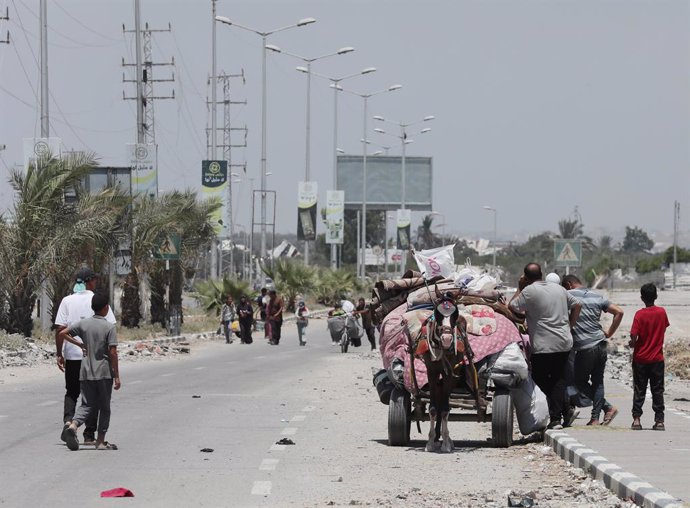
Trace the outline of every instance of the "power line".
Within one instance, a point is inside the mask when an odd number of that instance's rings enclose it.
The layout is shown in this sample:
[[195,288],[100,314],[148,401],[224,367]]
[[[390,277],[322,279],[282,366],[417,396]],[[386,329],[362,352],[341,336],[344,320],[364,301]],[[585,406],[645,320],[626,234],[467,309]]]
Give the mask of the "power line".
[[113,41],[119,44],[120,40],[117,38],[112,38],[105,35],[91,28],[87,25],[83,23],[64,8],[55,0],[53,0],[52,4],[59,8],[59,9],[83,28],[88,31],[103,38],[108,40]]
[[0,89],[13,98],[25,105],[33,109],[35,108],[35,104],[31,104],[28,102],[22,99],[11,92],[1,85],[0,84]]

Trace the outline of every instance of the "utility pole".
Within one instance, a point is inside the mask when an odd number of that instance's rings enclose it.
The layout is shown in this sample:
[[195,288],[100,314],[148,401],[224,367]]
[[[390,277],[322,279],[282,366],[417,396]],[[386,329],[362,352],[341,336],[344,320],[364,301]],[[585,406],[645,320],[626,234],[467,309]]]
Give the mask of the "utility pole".
[[[228,238],[231,244],[230,253],[230,263],[231,271],[234,270],[234,219],[232,206],[233,202],[232,189],[232,168],[241,167],[246,173],[246,162],[238,163],[232,163],[232,148],[243,148],[247,146],[247,136],[248,130],[246,125],[239,127],[233,127],[231,110],[233,105],[247,105],[247,100],[231,100],[230,83],[232,79],[241,79],[243,85],[247,84],[243,68],[239,74],[228,74],[223,72],[217,77],[217,81],[222,83],[223,97],[219,102],[207,101],[211,108],[212,116],[218,104],[223,104],[223,127],[207,131],[207,139],[217,140],[217,131],[223,131],[223,142],[217,146],[223,149],[223,158],[228,162],[228,187],[226,203],[226,216],[228,231]],[[234,142],[232,132],[243,132],[243,139],[239,142]],[[221,251],[219,265],[222,265],[222,248]],[[206,147],[213,150],[212,144]]]
[[[40,11],[39,15],[40,31],[40,95],[41,137],[47,140],[50,136],[49,119],[49,99],[48,76],[48,53],[47,30],[47,0],[40,0]],[[49,300],[47,292],[47,282],[43,281],[42,285],[40,299],[40,321],[42,330],[46,330],[50,328],[49,311]]]
[[[0,16],[0,21],[8,21],[10,20],[9,13],[9,7],[6,7],[6,11],[5,16]],[[4,40],[0,39],[0,44],[10,44],[10,38],[9,29],[7,32],[6,39]]]
[[680,204],[678,201],[674,201],[674,225],[673,248],[673,289],[676,290],[677,280],[677,251],[678,235],[678,231],[680,216]]
[[[137,43],[138,48],[143,46],[143,59],[137,58],[137,63],[127,63],[122,59],[122,67],[136,67],[137,79],[127,79],[123,72],[122,83],[136,83],[137,91],[137,97],[126,97],[123,91],[123,100],[137,100],[137,143],[144,144],[155,144],[155,127],[154,100],[175,99],[175,93],[173,88],[170,95],[158,96],[154,95],[154,83],[174,83],[175,79],[174,71],[169,78],[155,79],[153,75],[153,67],[175,67],[174,57],[168,62],[154,62],[152,52],[152,34],[158,32],[172,32],[170,23],[167,29],[151,29],[147,22],[144,29],[137,27],[133,30],[126,30],[123,24],[123,33],[135,33],[136,40],[142,39],[143,44]],[[136,5],[140,2],[136,0]]]

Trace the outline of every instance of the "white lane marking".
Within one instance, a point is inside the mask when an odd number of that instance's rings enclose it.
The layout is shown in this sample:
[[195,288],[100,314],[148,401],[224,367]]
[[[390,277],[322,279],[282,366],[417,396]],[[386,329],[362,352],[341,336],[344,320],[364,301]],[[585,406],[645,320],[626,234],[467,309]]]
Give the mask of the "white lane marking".
[[227,397],[252,397],[254,396],[250,394],[238,393],[209,393],[211,394],[206,394],[206,396]]
[[267,496],[271,494],[272,482],[270,481],[255,481],[252,486],[251,493],[253,495],[263,496]]
[[42,403],[37,404],[38,407],[45,407],[53,405],[58,403],[60,401],[56,401],[55,400],[51,401],[47,401]]
[[267,357],[264,355],[259,356],[255,357],[255,359],[259,360],[260,359],[264,359]]
[[266,471],[270,471],[275,470],[277,465],[279,461],[279,459],[263,459],[259,467],[259,470]]
[[[676,449],[672,449],[673,451],[686,452],[690,452],[690,449],[688,448],[678,448]],[[2,417],[1,415],[0,418]]]
[[160,377],[168,377],[174,375],[174,373],[169,373],[165,374],[161,374]]
[[282,451],[286,449],[288,445],[274,444],[269,448],[269,451]]
[[298,429],[295,427],[289,427],[284,429],[283,430],[281,434],[282,435],[289,436],[294,435],[297,433]]
[[142,383],[142,380],[138,380],[134,381],[131,381],[126,383],[126,384],[131,385],[138,384]]
[[306,419],[306,415],[296,415],[289,421],[294,422],[301,422],[305,420]]
[[205,366],[201,366],[199,367],[195,367],[194,370],[203,370],[207,368]]
[[8,415],[0,415],[0,419],[4,418],[8,418],[10,416]]
[[315,407],[313,406],[307,406],[302,409],[302,412],[310,412],[314,411]]

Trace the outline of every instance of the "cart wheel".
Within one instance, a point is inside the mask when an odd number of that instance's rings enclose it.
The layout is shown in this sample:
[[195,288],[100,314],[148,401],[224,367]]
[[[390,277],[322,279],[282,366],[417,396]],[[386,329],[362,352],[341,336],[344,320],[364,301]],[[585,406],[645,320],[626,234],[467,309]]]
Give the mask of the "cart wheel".
[[392,392],[389,403],[388,422],[388,441],[390,446],[404,446],[409,444],[410,439],[411,417],[411,409],[410,394],[405,390],[399,387],[395,387]]
[[341,346],[341,352],[343,353],[347,353],[349,345],[349,339],[345,333],[342,339],[340,344]]
[[497,447],[508,447],[512,445],[513,431],[513,421],[514,415],[512,401],[512,397],[508,389],[497,389],[494,394],[492,406],[492,438]]

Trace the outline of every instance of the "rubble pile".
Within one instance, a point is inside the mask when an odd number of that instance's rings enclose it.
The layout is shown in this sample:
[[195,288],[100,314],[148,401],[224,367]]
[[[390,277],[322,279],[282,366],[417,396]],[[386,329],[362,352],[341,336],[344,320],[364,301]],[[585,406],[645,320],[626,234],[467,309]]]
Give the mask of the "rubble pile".
[[186,354],[190,353],[189,342],[179,342],[161,345],[153,343],[139,341],[134,343],[124,343],[119,346],[119,357],[122,359],[130,359],[134,360],[143,359],[150,357],[155,357],[170,356],[178,354]]
[[54,345],[37,343],[31,338],[27,338],[19,334],[7,334],[0,331],[0,368],[22,366],[30,366],[51,361],[55,355],[55,349]]

